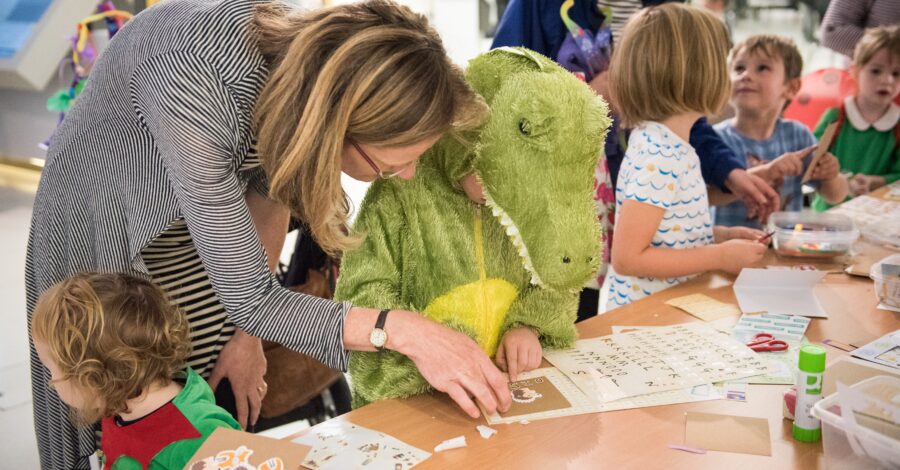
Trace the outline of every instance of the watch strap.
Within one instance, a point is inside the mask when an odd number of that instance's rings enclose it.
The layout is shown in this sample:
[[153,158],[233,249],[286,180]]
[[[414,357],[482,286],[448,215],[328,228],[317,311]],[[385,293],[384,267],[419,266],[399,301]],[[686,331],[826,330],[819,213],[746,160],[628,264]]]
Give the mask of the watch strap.
[[384,329],[384,324],[385,326],[387,316],[390,311],[390,309],[385,309],[381,311],[380,312],[376,321],[375,328],[382,329]]

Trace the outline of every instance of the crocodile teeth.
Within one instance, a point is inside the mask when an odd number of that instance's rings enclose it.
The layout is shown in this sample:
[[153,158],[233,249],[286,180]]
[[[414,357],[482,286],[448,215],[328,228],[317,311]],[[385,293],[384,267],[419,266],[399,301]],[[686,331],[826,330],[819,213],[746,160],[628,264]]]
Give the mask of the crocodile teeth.
[[499,221],[504,228],[508,236],[522,259],[523,266],[531,276],[530,283],[546,289],[546,285],[543,282],[535,269],[527,248],[521,236],[520,230],[518,228],[509,216],[492,198],[485,189],[484,195],[487,206],[491,209],[492,213]]

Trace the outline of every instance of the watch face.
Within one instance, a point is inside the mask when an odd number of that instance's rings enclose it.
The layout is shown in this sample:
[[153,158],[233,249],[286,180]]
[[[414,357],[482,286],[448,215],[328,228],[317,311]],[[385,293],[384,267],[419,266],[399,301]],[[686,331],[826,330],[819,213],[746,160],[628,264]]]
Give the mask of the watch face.
[[384,330],[379,328],[374,328],[370,334],[370,340],[371,344],[377,348],[383,348],[387,340],[387,334]]

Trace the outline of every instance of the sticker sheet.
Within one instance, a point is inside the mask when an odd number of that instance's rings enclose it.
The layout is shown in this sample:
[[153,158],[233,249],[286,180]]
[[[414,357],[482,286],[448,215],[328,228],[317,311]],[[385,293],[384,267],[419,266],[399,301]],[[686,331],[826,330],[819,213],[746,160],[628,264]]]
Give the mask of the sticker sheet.
[[575,348],[565,350],[545,351],[544,356],[573,380],[580,389],[601,403],[652,393],[689,388],[694,386],[764,374],[770,367],[759,355],[728,335],[706,324],[691,323],[631,332],[578,341]]
[[313,448],[303,461],[302,466],[315,470],[336,470],[350,468],[373,469],[407,470],[430,457],[431,453],[411,446],[393,437],[364,427],[359,426],[339,418],[327,421],[311,428],[310,431],[291,442],[307,445]]
[[829,213],[836,213],[844,215],[852,219],[858,228],[870,223],[888,220],[896,220],[900,219],[900,201],[881,199],[866,195],[862,195],[852,199],[830,210]]

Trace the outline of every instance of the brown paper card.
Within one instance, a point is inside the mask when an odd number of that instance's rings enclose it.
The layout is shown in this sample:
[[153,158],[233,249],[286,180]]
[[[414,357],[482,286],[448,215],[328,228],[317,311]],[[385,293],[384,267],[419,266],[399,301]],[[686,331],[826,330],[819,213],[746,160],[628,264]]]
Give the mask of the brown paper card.
[[693,294],[667,300],[665,304],[678,308],[697,318],[707,322],[714,321],[724,317],[740,315],[741,311],[736,305],[721,302],[706,295],[702,294]]
[[511,382],[509,386],[512,393],[512,400],[510,408],[507,412],[499,414],[505,418],[555,410],[570,408],[571,404],[555,386],[552,382],[543,376]]
[[764,418],[756,418],[696,412],[686,412],[685,445],[701,449],[771,456],[771,443],[768,420]]
[[[220,468],[213,463],[217,457],[222,461],[226,460],[236,468],[243,462],[249,463],[259,470],[276,470],[280,468],[286,470],[296,470],[301,468],[301,463],[310,449],[308,446],[296,444],[289,441],[270,438],[228,428],[217,428],[207,439],[184,468],[184,470],[206,470]],[[278,466],[274,459],[280,459],[282,465]]]
[[898,371],[873,363],[864,365],[848,358],[844,358],[828,366],[823,375],[823,381],[822,396],[825,397],[837,391],[837,383],[841,382],[847,385],[852,385],[866,379],[880,375],[891,375],[896,377],[900,377]]
[[834,137],[838,123],[835,121],[827,126],[824,131],[807,169],[802,178],[802,183],[806,183],[810,179],[816,165],[821,158],[828,150]]

